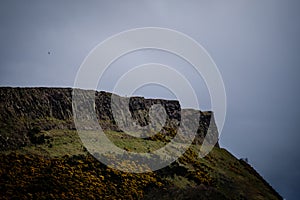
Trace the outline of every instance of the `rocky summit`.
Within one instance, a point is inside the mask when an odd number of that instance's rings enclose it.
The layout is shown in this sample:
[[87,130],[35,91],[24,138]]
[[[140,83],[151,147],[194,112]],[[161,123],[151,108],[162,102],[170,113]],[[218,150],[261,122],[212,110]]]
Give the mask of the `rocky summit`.
[[[79,90],[80,99],[75,106],[72,100],[73,88],[21,88],[1,87],[0,93],[0,199],[283,199],[246,161],[236,158],[226,150],[220,147],[218,143],[218,132],[214,119],[213,112],[188,109],[182,109],[179,102],[174,100],[148,99],[141,97],[121,97],[112,93],[95,91]],[[158,170],[141,173],[131,173],[119,171],[113,166],[106,165],[96,159],[100,156],[88,151],[78,134],[77,130],[80,126],[74,123],[75,116],[72,105],[79,110],[89,103],[88,94],[92,93],[94,98],[92,109],[96,113],[97,121],[107,137],[117,146],[127,152],[148,153],[151,157],[151,152],[155,151],[170,143],[178,133],[179,129],[183,127],[183,132],[189,132],[194,129],[196,133],[192,139],[192,143],[184,154],[167,166]],[[146,127],[154,121],[151,112],[156,113],[157,121],[161,121],[160,117],[165,115],[165,122],[161,124],[154,124],[154,128],[161,126],[157,132],[150,128],[145,130],[145,137],[135,137],[125,133],[116,117],[121,115],[123,125],[129,130],[135,130],[133,126]],[[132,159],[125,160],[112,152],[109,156],[114,160],[114,164],[128,168],[135,167],[140,164]],[[198,157],[203,143],[205,137],[209,144],[214,146],[213,150],[203,158]],[[82,128],[94,134],[96,130],[90,130],[90,124],[85,124]],[[161,105],[164,110],[151,110],[156,105]],[[195,124],[191,122],[195,113],[197,117]],[[124,104],[112,102],[113,97]],[[89,118],[89,114],[81,113],[84,118]],[[146,169],[151,166],[143,165],[142,167]]]

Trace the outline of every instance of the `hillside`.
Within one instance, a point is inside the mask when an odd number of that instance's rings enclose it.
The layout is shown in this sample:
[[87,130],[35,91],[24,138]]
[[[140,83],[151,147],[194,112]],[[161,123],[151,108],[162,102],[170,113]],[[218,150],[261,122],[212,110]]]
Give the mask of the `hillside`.
[[[157,171],[137,174],[121,172],[105,165],[96,160],[95,155],[91,155],[83,145],[76,131],[73,119],[72,104],[72,88],[12,88],[6,87],[0,89],[0,199],[118,199],[282,199],[278,193],[247,163],[234,157],[227,151],[216,144],[214,149],[205,158],[199,158],[198,154],[209,125],[213,128],[209,135],[212,140],[219,135],[213,119],[213,112],[199,112],[200,114],[196,137],[188,150],[177,160],[168,166]],[[119,147],[129,152],[151,152],[164,146],[175,136],[181,121],[181,114],[188,116],[193,111],[181,109],[178,101],[155,99],[147,99],[140,97],[133,97],[129,99],[129,108],[134,121],[142,126],[149,124],[149,110],[152,105],[159,103],[165,108],[167,119],[163,129],[158,133],[148,138],[135,138],[122,132],[114,120],[111,109],[111,93],[103,92],[95,92],[95,108],[99,123],[110,140]],[[111,154],[117,164],[125,165],[129,167],[138,164],[133,162],[124,162],[117,155]]]

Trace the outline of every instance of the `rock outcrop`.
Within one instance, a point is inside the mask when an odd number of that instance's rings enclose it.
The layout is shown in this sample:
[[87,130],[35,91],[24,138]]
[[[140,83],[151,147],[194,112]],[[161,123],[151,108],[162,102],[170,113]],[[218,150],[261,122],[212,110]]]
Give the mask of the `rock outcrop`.
[[[18,88],[4,87],[0,89],[0,150],[16,149],[41,140],[33,136],[42,130],[59,129],[75,129],[72,107],[72,88]],[[175,135],[178,128],[182,122],[181,115],[184,114],[187,121],[193,112],[199,112],[199,120],[198,127],[186,127],[190,129],[194,128],[197,132],[194,143],[198,144],[202,144],[203,140],[207,133],[208,127],[212,122],[209,136],[213,142],[218,136],[218,131],[213,119],[213,113],[185,109],[181,109],[179,102],[173,100],[151,99],[146,99],[142,97],[132,97],[127,99],[129,100],[129,108],[131,116],[135,123],[141,126],[147,126],[150,122],[149,111],[151,107],[156,104],[161,104],[164,108],[167,116],[166,123],[158,135],[167,141]],[[99,123],[104,130],[122,131],[117,125],[112,112],[111,103],[112,94],[107,92],[99,92],[95,91],[95,109]],[[118,98],[124,99],[127,97],[119,97]],[[184,123],[189,125],[188,121]]]

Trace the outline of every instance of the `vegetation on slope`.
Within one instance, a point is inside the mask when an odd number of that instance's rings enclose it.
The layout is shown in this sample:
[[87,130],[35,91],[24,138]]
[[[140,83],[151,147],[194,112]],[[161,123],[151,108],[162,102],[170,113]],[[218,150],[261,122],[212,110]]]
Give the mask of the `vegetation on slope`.
[[[246,163],[235,158],[224,149],[216,148],[207,156],[201,160],[198,156],[199,147],[193,144],[186,153],[175,162],[164,168],[154,172],[136,174],[121,172],[108,167],[101,163],[88,153],[82,145],[76,131],[66,130],[50,130],[43,133],[48,136],[44,143],[24,147],[18,150],[2,152],[0,158],[0,199],[91,199],[214,199],[280,199],[279,195]],[[130,151],[146,151],[148,147],[157,148],[163,143],[159,141],[146,140],[140,142],[129,139],[125,142],[116,132],[108,131],[107,135],[115,144]],[[126,165],[134,165],[137,163],[126,163]],[[120,161],[116,155],[116,162]]]

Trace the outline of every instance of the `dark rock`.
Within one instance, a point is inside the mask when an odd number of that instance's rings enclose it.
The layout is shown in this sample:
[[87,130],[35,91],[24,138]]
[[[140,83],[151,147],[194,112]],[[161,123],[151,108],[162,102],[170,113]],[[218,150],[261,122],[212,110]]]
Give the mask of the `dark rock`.
[[[15,149],[31,143],[37,144],[46,142],[45,135],[39,133],[43,130],[62,129],[76,130],[73,120],[72,105],[72,88],[20,88],[2,87],[0,90],[0,150]],[[148,125],[150,121],[149,112],[150,108],[155,104],[161,104],[165,109],[167,116],[166,122],[164,127],[160,133],[164,136],[173,137],[182,122],[181,117],[181,113],[188,113],[192,111],[181,109],[180,105],[178,101],[158,99],[146,99],[142,97],[131,97],[129,100],[129,110],[133,119],[138,125],[143,126]],[[102,129],[122,132],[115,122],[111,109],[111,93],[100,91],[102,92],[95,92],[95,104],[97,116]],[[211,139],[218,137],[218,132],[214,121],[212,112],[200,112],[199,124],[197,133],[194,143],[200,145],[207,134],[209,124],[211,127],[209,136]],[[187,127],[191,129],[196,127]],[[118,97],[122,99],[126,97]]]

